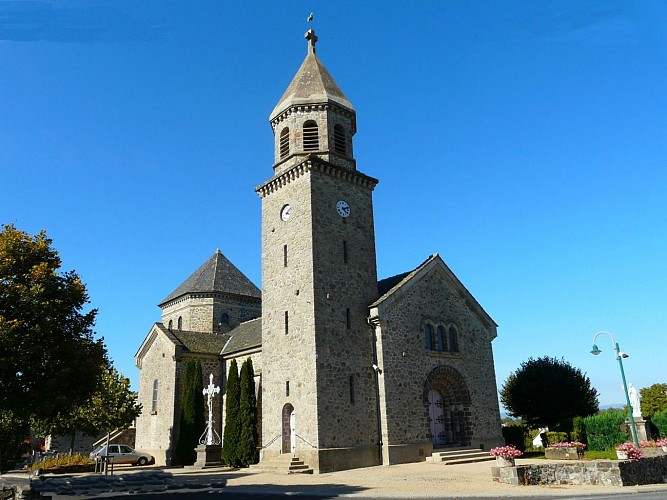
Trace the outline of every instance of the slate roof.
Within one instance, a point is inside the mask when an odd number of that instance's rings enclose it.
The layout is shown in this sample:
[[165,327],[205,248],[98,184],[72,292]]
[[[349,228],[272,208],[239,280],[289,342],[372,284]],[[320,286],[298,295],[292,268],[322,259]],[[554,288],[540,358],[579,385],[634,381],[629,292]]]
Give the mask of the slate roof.
[[196,332],[179,330],[170,330],[161,323],[156,323],[157,327],[174,342],[175,345],[180,345],[186,350],[192,353],[207,354],[219,354],[224,346],[230,340],[230,334],[220,334],[200,332]]
[[431,261],[438,257],[438,254],[433,254],[421,264],[411,271],[406,272],[378,281],[378,287],[379,299],[373,303],[370,307],[377,305],[400,288],[403,284],[407,282]]
[[238,326],[229,332],[230,337],[229,341],[224,347],[222,351],[223,356],[248,349],[257,347],[261,347],[262,342],[261,321],[261,317],[242,323]]
[[200,293],[221,292],[257,298],[261,298],[261,291],[238,269],[218,249],[207,261],[161,302],[159,306],[188,293]]
[[317,56],[309,43],[308,54],[287,89],[270,115],[271,121],[282,112],[293,105],[316,103],[334,102],[352,111],[355,109]]

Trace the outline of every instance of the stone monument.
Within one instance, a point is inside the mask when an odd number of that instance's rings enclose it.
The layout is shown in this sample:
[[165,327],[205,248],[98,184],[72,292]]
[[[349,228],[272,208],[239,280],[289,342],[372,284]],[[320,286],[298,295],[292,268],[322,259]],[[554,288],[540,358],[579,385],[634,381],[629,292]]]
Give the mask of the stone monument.
[[207,399],[208,415],[208,421],[206,429],[200,438],[200,445],[195,450],[197,453],[197,459],[192,467],[199,468],[212,467],[222,465],[221,456],[221,440],[219,434],[214,430],[213,407],[213,402],[214,396],[220,392],[220,387],[213,384],[213,374],[211,373],[209,379],[209,385],[201,391]]
[[631,382],[628,386],[628,392],[630,403],[632,407],[632,414],[637,434],[637,438],[639,442],[648,440],[646,429],[646,422],[642,415],[639,395],[637,390]]

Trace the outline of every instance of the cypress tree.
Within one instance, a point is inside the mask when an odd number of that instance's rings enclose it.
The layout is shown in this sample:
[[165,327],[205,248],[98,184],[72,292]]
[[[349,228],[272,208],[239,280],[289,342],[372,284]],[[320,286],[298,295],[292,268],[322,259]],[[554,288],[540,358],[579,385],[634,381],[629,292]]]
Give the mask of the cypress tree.
[[198,440],[206,426],[203,390],[203,376],[200,360],[188,359],[184,367],[182,399],[180,418],[180,427],[179,438],[176,447],[176,462],[182,465],[190,465],[194,463],[196,458],[195,447],[199,444]]
[[254,375],[254,371],[251,358],[248,358],[242,365],[240,380],[240,403],[239,412],[241,428],[238,452],[239,459],[242,465],[247,466],[258,462],[257,447],[258,443],[257,424],[257,403],[255,391]]
[[238,456],[238,446],[240,438],[239,412],[240,402],[240,388],[237,362],[234,358],[231,362],[226,387],[226,411],[224,432],[223,436],[222,459],[224,463],[232,467],[238,467],[240,464]]

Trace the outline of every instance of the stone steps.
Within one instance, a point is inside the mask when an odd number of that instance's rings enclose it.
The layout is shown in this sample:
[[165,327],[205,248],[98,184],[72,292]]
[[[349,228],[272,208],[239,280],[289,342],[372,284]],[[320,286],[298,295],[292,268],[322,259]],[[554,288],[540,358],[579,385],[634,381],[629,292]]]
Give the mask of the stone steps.
[[313,474],[313,469],[312,469],[302,461],[297,458],[299,457],[293,457],[290,463],[288,470],[288,474]]
[[297,457],[293,457],[286,454],[286,455],[270,459],[271,460],[262,460],[257,464],[251,465],[251,468],[256,468],[262,470],[270,470],[279,472],[283,472],[287,471],[288,474],[313,474],[313,470],[306,464]]
[[426,458],[426,462],[435,463],[441,463],[444,465],[451,465],[472,463],[477,462],[494,460],[494,457],[490,456],[487,451],[471,448],[461,448],[442,451],[434,451],[432,455]]

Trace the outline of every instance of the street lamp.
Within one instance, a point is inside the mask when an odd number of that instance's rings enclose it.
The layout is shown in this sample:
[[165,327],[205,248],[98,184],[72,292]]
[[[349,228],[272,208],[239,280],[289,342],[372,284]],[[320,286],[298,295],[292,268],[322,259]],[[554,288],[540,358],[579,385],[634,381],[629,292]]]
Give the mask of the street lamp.
[[602,331],[595,334],[593,338],[593,346],[591,352],[594,355],[598,355],[602,352],[596,344],[596,340],[599,335],[604,334],[610,337],[611,340],[615,347],[615,356],[618,361],[621,373],[624,391],[625,393],[628,410],[628,415],[632,430],[632,434],[635,445],[639,448],[639,444],[638,440],[636,427],[633,415],[633,410],[631,405],[624,372],[622,361],[623,358],[629,357],[628,354],[621,351],[619,345],[615,340],[612,334],[606,331]]

